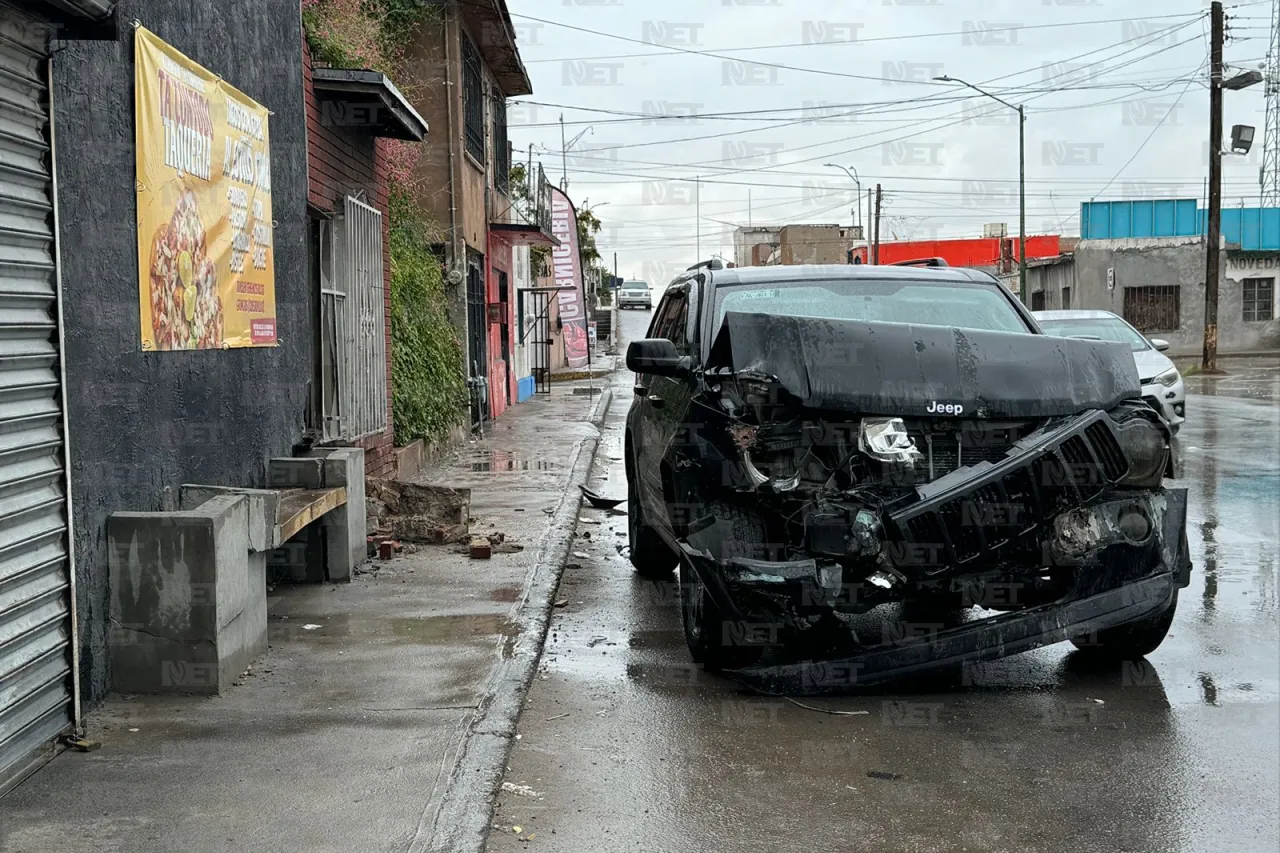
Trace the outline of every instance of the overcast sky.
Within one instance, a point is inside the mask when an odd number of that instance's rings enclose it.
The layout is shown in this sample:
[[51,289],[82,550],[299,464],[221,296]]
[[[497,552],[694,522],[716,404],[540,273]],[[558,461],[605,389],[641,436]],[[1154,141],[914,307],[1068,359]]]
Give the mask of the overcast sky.
[[[866,220],[866,189],[880,182],[884,192],[882,239],[981,236],[984,223],[1004,222],[1017,234],[1018,137],[1016,112],[957,84],[934,82],[933,76],[960,77],[1015,105],[1026,105],[1027,232],[1078,235],[1079,204],[1094,198],[1203,197],[1207,171],[1209,3],[1202,0],[798,0],[508,0],[535,94],[513,102],[509,124],[518,159],[540,160],[555,183],[562,175],[561,114],[570,146],[567,167],[570,196],[595,210],[606,225],[598,240],[607,259],[618,252],[620,274],[664,284],[677,270],[717,252],[732,260],[732,227],[803,222],[852,224],[853,180],[827,162],[851,168],[862,184],[861,217]],[[1224,162],[1224,204],[1256,206],[1264,121],[1263,86],[1226,94],[1225,126],[1248,124],[1259,128],[1254,151]],[[1268,50],[1271,2],[1227,2],[1229,37],[1224,57],[1237,70],[1259,69]]]

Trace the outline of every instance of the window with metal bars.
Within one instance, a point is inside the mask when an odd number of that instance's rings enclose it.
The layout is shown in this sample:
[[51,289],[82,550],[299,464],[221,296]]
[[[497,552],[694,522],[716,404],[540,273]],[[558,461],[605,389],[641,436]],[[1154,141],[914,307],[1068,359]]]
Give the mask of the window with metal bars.
[[1045,310],[1046,304],[1046,293],[1042,290],[1031,293],[1031,310],[1036,311],[1041,311]]
[[1124,288],[1123,318],[1141,332],[1177,330],[1180,325],[1180,287],[1175,285]]
[[1242,320],[1246,322],[1268,321],[1274,319],[1274,278],[1247,278],[1242,281]]
[[510,153],[508,139],[506,98],[496,92],[491,104],[494,184],[497,190],[505,195],[509,195]]
[[462,45],[462,59],[464,134],[466,151],[483,164],[485,140],[484,100],[481,59],[478,52],[470,40],[464,34],[461,39]]

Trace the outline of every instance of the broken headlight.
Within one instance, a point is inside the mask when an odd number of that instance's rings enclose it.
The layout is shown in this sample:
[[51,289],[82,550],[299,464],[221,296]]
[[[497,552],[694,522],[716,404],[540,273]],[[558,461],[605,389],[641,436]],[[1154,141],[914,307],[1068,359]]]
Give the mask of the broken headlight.
[[1116,434],[1130,464],[1130,472],[1120,485],[1155,488],[1160,486],[1166,469],[1169,450],[1165,432],[1159,425],[1144,417],[1132,417],[1126,421],[1115,425]]
[[863,418],[859,433],[859,449],[864,453],[879,461],[912,464],[922,456],[907,431],[903,419],[896,418]]

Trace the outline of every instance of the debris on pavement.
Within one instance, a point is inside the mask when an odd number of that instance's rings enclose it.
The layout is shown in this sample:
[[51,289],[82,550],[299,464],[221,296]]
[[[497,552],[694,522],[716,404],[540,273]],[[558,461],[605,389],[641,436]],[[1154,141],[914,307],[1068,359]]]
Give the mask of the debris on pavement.
[[583,485],[578,486],[583,495],[592,507],[599,509],[613,509],[626,501],[626,498],[620,499],[608,498],[597,493]]
[[520,785],[509,782],[503,782],[501,787],[502,791],[524,797],[541,798],[541,794],[535,791],[529,785]]
[[490,542],[487,538],[473,538],[470,543],[469,548],[470,557],[473,559],[490,559],[492,555],[492,546]]
[[568,605],[568,599],[559,599],[555,601],[553,606],[557,608],[562,608]]
[[401,540],[445,544],[465,541],[469,535],[471,490],[371,478],[366,478],[366,492],[370,530],[376,531],[378,536]]
[[[500,531],[496,531],[482,536],[473,536],[468,544],[454,548],[453,552],[461,554],[471,554],[473,547],[476,543],[487,543],[490,554],[505,554],[518,553],[524,551],[524,546],[507,541],[505,534]],[[479,559],[487,559],[490,557],[475,557]]]
[[885,780],[899,780],[903,778],[901,774],[883,771],[868,771],[866,775],[870,778]]

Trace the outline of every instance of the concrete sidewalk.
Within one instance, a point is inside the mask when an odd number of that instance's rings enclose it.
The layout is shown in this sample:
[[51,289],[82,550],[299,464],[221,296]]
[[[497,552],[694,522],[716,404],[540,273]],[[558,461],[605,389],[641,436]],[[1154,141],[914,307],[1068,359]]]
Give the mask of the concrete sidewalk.
[[516,406],[491,426],[485,440],[469,443],[421,475],[420,481],[472,488],[473,532],[501,531],[524,550],[479,562],[441,545],[368,566],[351,584],[278,587],[268,596],[270,650],[230,692],[215,698],[113,697],[89,718],[88,737],[103,744],[97,752],[65,752],[0,801],[0,850],[29,852],[220,853],[227,850],[362,853],[479,847],[524,693],[537,661],[556,583],[570,545],[579,505],[578,485],[588,476],[610,394],[591,394],[584,383],[554,386],[552,395]]

